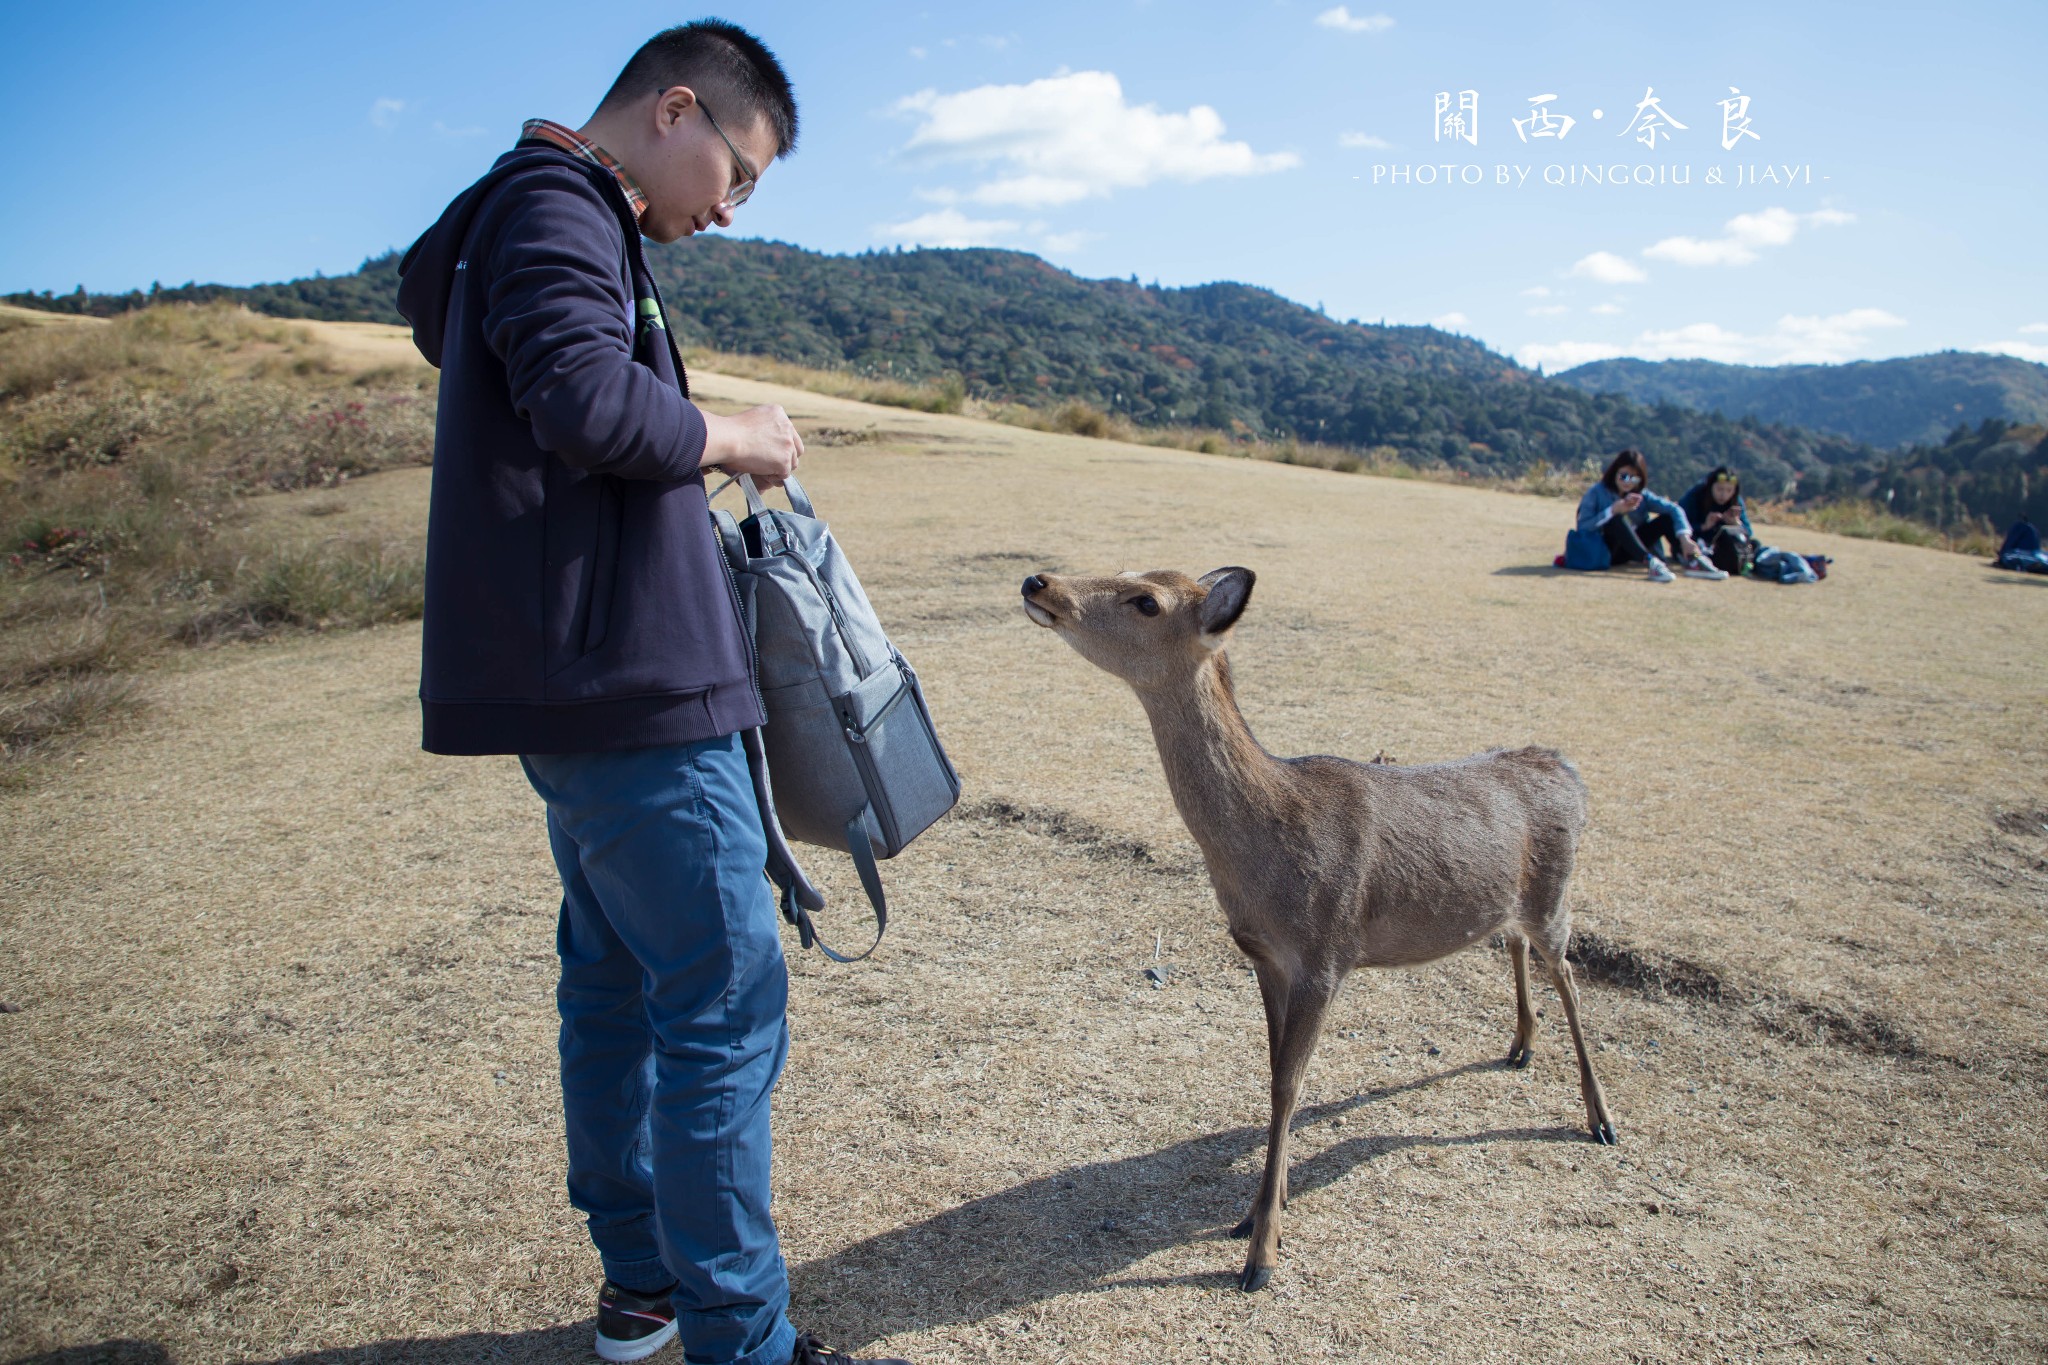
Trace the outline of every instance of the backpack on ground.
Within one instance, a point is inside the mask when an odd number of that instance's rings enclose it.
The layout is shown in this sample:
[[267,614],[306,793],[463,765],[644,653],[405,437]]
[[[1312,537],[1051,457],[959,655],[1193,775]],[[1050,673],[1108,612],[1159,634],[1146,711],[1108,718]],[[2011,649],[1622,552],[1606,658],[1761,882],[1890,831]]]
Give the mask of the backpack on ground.
[[1818,581],[1820,575],[1808,558],[1789,551],[1767,546],[1758,546],[1755,551],[1753,576],[1759,579],[1786,584],[1812,583]]
[[1752,572],[1755,549],[1753,541],[1737,529],[1716,528],[1711,540],[1710,557],[1713,565],[1732,576],[1746,575]]
[[[767,724],[745,738],[769,848],[768,874],[781,893],[782,911],[807,949],[814,944],[835,961],[856,961],[872,952],[886,928],[887,906],[876,861],[892,857],[957,803],[961,782],[938,740],[916,675],[887,638],[858,580],[801,486],[792,478],[783,483],[792,511],[768,509],[750,477],[739,477],[750,514],[741,522],[722,509],[712,512],[755,653]],[[810,913],[824,905],[787,844],[790,839],[850,853],[876,917],[875,943],[855,957],[838,953],[820,939]]]
[[1568,531],[1563,566],[1569,569],[1588,571],[1604,570],[1612,566],[1611,553],[1601,533],[1574,529]]

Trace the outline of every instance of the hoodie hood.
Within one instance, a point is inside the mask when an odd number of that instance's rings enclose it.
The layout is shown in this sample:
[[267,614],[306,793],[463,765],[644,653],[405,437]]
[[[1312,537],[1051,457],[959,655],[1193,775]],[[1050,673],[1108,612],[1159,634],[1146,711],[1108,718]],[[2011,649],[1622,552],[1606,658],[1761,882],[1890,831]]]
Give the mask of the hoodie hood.
[[504,153],[483,176],[448,205],[439,219],[407,250],[399,266],[398,310],[412,328],[414,343],[424,358],[438,369],[441,364],[449,305],[472,223],[483,203],[508,177],[541,166],[570,166],[590,175],[594,182],[611,178],[599,169],[553,147],[525,144]]

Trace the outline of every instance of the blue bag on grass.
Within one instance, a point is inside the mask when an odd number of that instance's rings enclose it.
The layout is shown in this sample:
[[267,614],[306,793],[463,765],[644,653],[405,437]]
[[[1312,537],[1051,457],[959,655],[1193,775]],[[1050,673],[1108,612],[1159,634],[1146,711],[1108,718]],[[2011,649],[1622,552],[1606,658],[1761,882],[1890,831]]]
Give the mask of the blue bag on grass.
[[1588,571],[1604,570],[1612,566],[1611,554],[1602,534],[1575,529],[1568,531],[1563,565],[1569,569]]

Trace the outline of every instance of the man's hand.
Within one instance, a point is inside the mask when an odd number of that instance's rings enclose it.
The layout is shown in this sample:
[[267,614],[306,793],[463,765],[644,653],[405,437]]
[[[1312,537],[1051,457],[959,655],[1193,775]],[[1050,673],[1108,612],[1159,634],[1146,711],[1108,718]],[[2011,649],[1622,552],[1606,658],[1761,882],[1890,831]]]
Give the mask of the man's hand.
[[706,427],[706,443],[701,463],[705,469],[721,469],[729,475],[748,474],[762,488],[778,487],[796,471],[804,450],[804,444],[781,406],[770,404],[749,409],[727,418],[706,410],[703,414]]

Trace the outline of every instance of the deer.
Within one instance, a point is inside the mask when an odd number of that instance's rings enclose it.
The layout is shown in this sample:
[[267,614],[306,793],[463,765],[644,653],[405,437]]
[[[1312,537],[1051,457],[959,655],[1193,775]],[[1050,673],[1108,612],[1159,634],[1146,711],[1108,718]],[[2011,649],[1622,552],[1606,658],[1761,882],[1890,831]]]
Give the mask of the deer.
[[1587,814],[1587,791],[1574,766],[1556,750],[1528,746],[1423,766],[1358,762],[1328,755],[1276,758],[1256,741],[1236,702],[1225,645],[1250,600],[1255,574],[1233,565],[1194,578],[1169,570],[1088,578],[1037,572],[1022,581],[1023,612],[1134,690],[1148,718],[1177,812],[1198,846],[1232,940],[1252,964],[1264,1007],[1270,1066],[1271,1112],[1263,1176],[1249,1213],[1231,1234],[1251,1241],[1238,1285],[1247,1294],[1266,1287],[1278,1262],[1282,1210],[1287,1202],[1289,1125],[1327,1012],[1353,969],[1410,967],[1433,962],[1500,933],[1509,948],[1516,994],[1516,1025],[1505,1065],[1527,1067],[1539,1025],[1530,1002],[1528,955],[1533,944],[1563,1005],[1578,1058],[1580,1089],[1593,1139],[1611,1146],[1619,1137],[1589,1057],[1567,946],[1572,926],[1566,892]]

